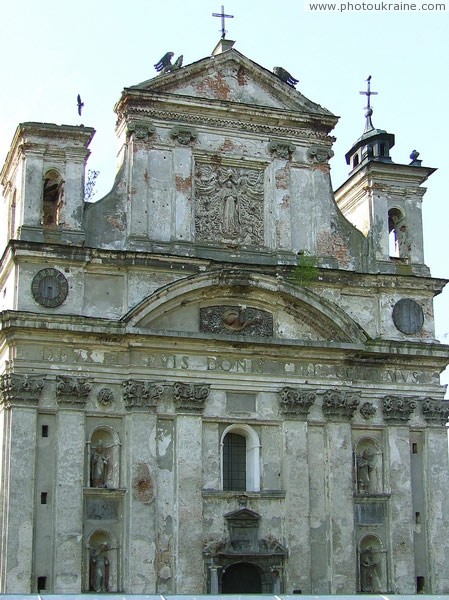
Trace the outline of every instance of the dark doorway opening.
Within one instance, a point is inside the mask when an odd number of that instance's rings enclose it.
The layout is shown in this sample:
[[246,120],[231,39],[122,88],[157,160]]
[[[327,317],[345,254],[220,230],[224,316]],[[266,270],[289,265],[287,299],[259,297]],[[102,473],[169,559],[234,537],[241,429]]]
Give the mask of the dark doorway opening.
[[262,593],[262,588],[261,573],[257,567],[249,563],[238,563],[228,567],[224,572],[222,576],[222,594],[247,594]]

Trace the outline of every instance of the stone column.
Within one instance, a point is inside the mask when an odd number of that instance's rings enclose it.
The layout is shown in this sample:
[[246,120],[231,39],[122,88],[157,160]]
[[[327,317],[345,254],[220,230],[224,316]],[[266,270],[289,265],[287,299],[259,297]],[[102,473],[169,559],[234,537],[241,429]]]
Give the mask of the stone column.
[[310,521],[308,510],[310,505],[309,484],[309,462],[310,450],[308,446],[308,427],[306,421],[308,410],[315,400],[315,394],[298,389],[285,387],[279,394],[281,412],[285,415],[284,428],[284,483],[286,491],[285,508],[285,526],[287,546],[289,550],[287,577],[285,593],[291,593],[293,589],[301,589],[308,594],[312,589],[310,576],[311,566]]
[[206,399],[209,393],[209,386],[198,384],[174,384],[174,396],[175,406],[178,412],[176,420],[176,491],[177,513],[177,555],[176,576],[177,586],[176,593],[181,594],[204,593],[203,532],[202,501],[202,410]]
[[84,414],[82,410],[61,409],[58,416],[58,441],[56,450],[55,499],[55,526],[54,571],[55,577],[53,593],[58,594],[78,593],[82,590],[83,508],[83,495],[85,443],[85,437]]
[[425,583],[425,592],[429,594],[449,594],[449,575],[447,567],[447,558],[449,554],[449,540],[447,536],[442,536],[440,531],[449,531],[449,470],[447,446],[448,442],[446,426],[440,426],[429,428],[425,431],[426,448],[424,454],[424,474],[426,485],[426,502],[427,508],[426,512],[428,559],[430,574],[430,582]]
[[155,487],[156,459],[156,416],[154,412],[134,412],[128,418],[128,455],[132,459],[132,463],[128,465],[130,472],[128,493],[129,497],[128,542],[124,557],[127,562],[127,569],[128,573],[126,591],[133,594],[150,594],[156,592],[156,544],[157,530],[154,498],[156,491]]
[[330,571],[332,579],[330,594],[356,593],[357,556],[354,537],[353,466],[351,419],[360,401],[359,394],[350,391],[333,389],[323,393],[323,414],[328,421],[325,428],[326,436],[326,454],[325,474],[327,485],[328,508],[330,516],[329,528],[330,552]]
[[414,594],[416,590],[415,568],[414,561],[414,518],[411,488],[410,439],[408,426],[399,426],[393,423],[387,429],[389,457],[389,468],[391,496],[389,501],[390,523],[390,551],[389,562],[391,571],[390,586],[392,592],[402,594]]
[[0,592],[5,593],[30,593],[35,591],[37,582],[33,582],[33,543],[35,511],[35,479],[37,407],[44,385],[43,380],[39,377],[11,373],[0,376],[1,448],[1,466],[0,470],[2,495],[1,499],[0,578]]
[[330,594],[329,564],[329,524],[330,520],[329,513],[329,503],[326,491],[326,477],[325,466],[326,448],[323,423],[308,423],[308,457],[309,479],[309,508],[310,536],[310,571],[311,575],[310,594]]
[[5,460],[3,464],[6,468],[2,475],[2,484],[3,496],[2,501],[3,523],[1,554],[2,593],[15,594],[31,593],[34,589],[34,583],[31,578],[33,563],[34,499],[34,478],[36,434],[36,419],[37,413],[35,408],[13,407],[3,412],[3,427]]
[[332,579],[331,594],[355,593],[356,587],[357,558],[354,543],[353,468],[351,425],[347,422],[331,422],[326,427],[326,435],[327,474],[330,521],[330,545],[331,554],[330,559]]

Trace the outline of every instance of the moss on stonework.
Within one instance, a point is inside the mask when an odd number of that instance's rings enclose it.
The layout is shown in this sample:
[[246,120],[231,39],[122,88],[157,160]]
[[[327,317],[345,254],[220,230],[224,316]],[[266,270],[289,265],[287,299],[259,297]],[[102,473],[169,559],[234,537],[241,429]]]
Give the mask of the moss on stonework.
[[293,268],[288,279],[292,283],[296,285],[305,286],[315,282],[318,280],[319,270],[316,264],[316,258],[308,253],[306,252],[300,252],[298,256],[298,262],[297,266]]

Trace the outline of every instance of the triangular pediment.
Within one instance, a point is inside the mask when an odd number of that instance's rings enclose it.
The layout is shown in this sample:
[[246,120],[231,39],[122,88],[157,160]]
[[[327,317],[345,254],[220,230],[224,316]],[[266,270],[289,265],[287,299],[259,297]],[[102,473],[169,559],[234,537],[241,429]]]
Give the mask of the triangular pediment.
[[215,56],[208,57],[174,71],[160,75],[129,88],[129,90],[149,91],[190,97],[200,99],[235,102],[255,106],[304,112],[325,117],[334,117],[330,111],[311,101],[289,84],[283,82],[271,72],[246,57],[233,48]]

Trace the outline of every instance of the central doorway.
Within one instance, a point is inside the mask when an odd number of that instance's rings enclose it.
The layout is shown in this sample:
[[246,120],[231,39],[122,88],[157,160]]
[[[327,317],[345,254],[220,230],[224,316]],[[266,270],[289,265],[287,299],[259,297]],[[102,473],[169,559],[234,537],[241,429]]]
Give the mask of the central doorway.
[[222,577],[221,594],[249,594],[262,593],[262,584],[260,571],[254,564],[242,562],[229,566],[223,573]]

